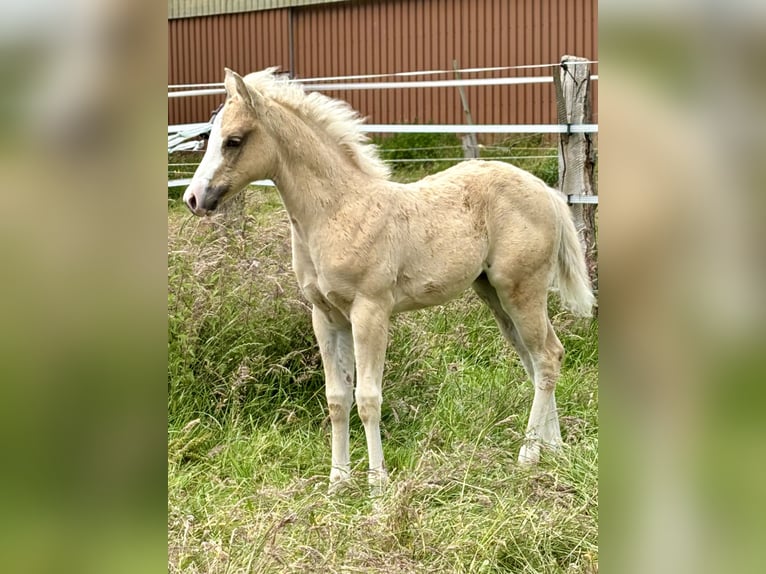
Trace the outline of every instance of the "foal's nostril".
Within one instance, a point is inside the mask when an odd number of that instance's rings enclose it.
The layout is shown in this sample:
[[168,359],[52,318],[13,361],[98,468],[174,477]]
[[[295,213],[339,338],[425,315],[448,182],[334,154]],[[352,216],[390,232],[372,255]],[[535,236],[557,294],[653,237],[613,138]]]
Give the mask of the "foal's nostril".
[[189,206],[192,210],[196,209],[196,197],[192,194],[188,200],[188,204]]

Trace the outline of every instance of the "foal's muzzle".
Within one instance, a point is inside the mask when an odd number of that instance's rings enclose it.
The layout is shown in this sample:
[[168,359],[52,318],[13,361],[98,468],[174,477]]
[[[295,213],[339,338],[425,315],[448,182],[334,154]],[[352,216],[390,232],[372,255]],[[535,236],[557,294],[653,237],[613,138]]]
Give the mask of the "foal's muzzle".
[[184,203],[193,214],[199,216],[209,215],[217,209],[220,200],[225,194],[228,189],[221,187],[209,187],[206,182],[198,182],[192,181],[183,196]]

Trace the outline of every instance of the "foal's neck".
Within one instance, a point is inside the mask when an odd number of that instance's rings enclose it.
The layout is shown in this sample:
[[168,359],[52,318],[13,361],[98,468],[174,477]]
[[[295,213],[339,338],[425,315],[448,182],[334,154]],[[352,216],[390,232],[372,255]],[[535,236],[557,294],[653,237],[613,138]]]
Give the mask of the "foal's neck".
[[288,125],[290,129],[280,129],[277,139],[279,150],[274,180],[290,217],[306,232],[310,232],[317,221],[329,218],[341,205],[357,196],[367,194],[372,184],[381,181],[362,171],[335,142],[327,142],[328,137],[321,129],[307,123],[292,110],[282,109],[281,127]]

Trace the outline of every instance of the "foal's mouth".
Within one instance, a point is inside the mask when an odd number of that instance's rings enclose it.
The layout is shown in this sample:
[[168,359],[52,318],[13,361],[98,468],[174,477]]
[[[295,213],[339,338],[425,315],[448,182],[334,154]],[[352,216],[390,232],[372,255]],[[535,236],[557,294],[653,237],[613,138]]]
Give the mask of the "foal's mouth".
[[209,216],[214,214],[222,202],[229,194],[230,189],[227,187],[210,188],[206,189],[202,200],[198,201],[196,195],[192,194],[186,202],[187,207],[194,215],[201,216]]

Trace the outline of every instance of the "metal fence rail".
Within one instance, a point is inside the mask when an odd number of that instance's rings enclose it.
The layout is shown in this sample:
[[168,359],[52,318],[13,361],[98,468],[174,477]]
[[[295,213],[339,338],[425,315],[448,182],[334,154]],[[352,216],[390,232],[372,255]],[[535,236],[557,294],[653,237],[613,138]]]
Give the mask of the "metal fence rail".
[[[554,83],[554,76],[489,78],[375,82],[348,82],[346,80],[369,79],[388,77],[404,77],[453,73],[455,70],[427,70],[427,71],[314,78],[299,80],[307,90],[319,91],[396,89],[506,85]],[[486,134],[581,134],[598,133],[598,124],[559,124],[362,124],[361,129],[367,133],[419,133]],[[168,125],[168,151],[190,150],[196,145],[189,141],[208,132],[212,124],[208,123]],[[222,83],[212,84],[189,84],[168,86],[169,90],[181,89],[168,92],[168,98],[175,98],[225,94]],[[458,71],[466,73],[474,73],[504,70],[532,68],[558,68],[561,63],[526,66],[514,66],[495,68],[469,68]],[[567,194],[569,204],[598,204],[598,196],[573,194]],[[191,178],[169,180],[168,187],[180,187],[190,184]],[[272,180],[258,180],[250,185],[274,186]],[[598,80],[598,75],[590,75],[589,80]],[[346,81],[345,83],[329,83],[334,81]],[[436,161],[425,157],[422,161]]]

